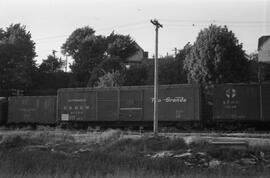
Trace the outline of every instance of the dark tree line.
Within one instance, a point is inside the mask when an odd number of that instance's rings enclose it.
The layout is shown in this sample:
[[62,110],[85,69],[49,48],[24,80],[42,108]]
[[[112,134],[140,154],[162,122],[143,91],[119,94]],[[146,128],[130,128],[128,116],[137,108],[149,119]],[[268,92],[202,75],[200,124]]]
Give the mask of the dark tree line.
[[26,31],[26,27],[19,24],[12,24],[4,30],[0,28],[0,88],[3,89],[13,88],[22,89],[26,88],[31,87],[33,74],[36,68],[34,58],[36,54],[35,51],[35,44],[33,40],[31,40],[31,36],[30,32]]
[[[62,68],[66,65],[62,59],[51,53],[39,66],[34,59],[36,57],[35,48],[35,44],[31,37],[31,33],[27,31],[25,26],[20,24],[13,24],[5,29],[0,29],[0,89],[19,89],[23,90],[54,89],[69,87],[80,87],[132,85],[152,85],[154,80],[154,60],[150,59],[145,59],[139,64],[132,64],[130,68],[126,68],[127,58],[135,54],[139,49],[134,40],[128,35],[117,34],[113,32],[108,36],[96,35],[92,28],[87,26],[74,30],[62,45],[62,53],[73,58],[74,62],[70,66],[71,72],[65,73]],[[204,86],[210,86],[216,83],[253,82],[257,82],[257,54],[246,55],[234,33],[225,26],[210,25],[209,27],[201,30],[198,35],[196,41],[192,44],[188,43],[179,51],[175,57],[170,56],[159,59],[159,84],[165,84],[194,83],[198,83]],[[263,80],[269,80],[269,65],[263,64]]]

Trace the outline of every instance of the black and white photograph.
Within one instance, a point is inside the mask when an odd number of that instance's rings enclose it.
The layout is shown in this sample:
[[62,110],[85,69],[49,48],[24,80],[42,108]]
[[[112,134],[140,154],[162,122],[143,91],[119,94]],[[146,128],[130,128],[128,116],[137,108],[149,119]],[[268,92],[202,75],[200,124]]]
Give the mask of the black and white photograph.
[[0,178],[270,178],[270,0],[0,0]]

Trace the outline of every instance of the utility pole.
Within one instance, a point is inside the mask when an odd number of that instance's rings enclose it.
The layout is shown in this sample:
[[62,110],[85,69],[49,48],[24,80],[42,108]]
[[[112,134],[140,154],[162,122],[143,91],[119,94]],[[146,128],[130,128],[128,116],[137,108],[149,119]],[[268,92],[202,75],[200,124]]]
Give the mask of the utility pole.
[[259,56],[258,59],[258,76],[259,90],[260,96],[259,94],[260,100],[260,118],[262,121],[263,117],[262,102],[262,74],[261,67],[261,63],[259,59]]
[[58,52],[56,50],[52,50],[52,53],[54,57],[55,59],[56,57],[55,53]]
[[[52,53],[55,61],[56,58],[56,55],[54,54],[58,51],[55,50],[52,50]],[[51,68],[52,72],[54,71],[53,66],[53,61],[51,64]]]
[[177,54],[177,49],[176,46],[173,50],[175,54],[175,58]]
[[66,59],[65,72],[67,72],[68,62],[68,56],[66,54]]
[[154,135],[157,136],[158,134],[158,30],[161,26],[161,29],[163,26],[155,19],[156,20],[151,20],[151,23],[156,27],[155,30],[156,34],[155,45],[155,62],[154,79],[154,124],[153,122]]

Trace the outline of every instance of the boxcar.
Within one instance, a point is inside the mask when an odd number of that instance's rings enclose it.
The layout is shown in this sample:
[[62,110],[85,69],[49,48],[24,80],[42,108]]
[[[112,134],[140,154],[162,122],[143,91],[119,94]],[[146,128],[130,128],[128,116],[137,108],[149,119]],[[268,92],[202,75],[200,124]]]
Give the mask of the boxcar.
[[0,123],[1,125],[6,123],[7,119],[7,105],[8,101],[7,103],[7,98],[3,97],[0,97]]
[[258,84],[222,84],[220,85],[215,85],[213,91],[213,119],[216,121],[241,121],[245,122],[250,121],[256,121],[256,122],[260,121],[260,90]]
[[11,123],[16,124],[27,124],[25,123],[34,124],[55,124],[56,122],[56,96],[18,96],[16,97],[9,97],[8,100],[8,123],[11,124]]
[[262,84],[261,87],[261,97],[262,99],[261,104],[262,106],[261,110],[262,114],[262,118],[263,122],[270,122],[270,84]]
[[[153,86],[135,86],[133,87],[105,88],[70,88],[58,90],[58,121],[62,122],[101,123],[120,124],[132,123],[132,125],[145,123],[153,121]],[[159,91],[159,122],[173,122],[171,123],[180,122],[200,122],[200,91],[198,85],[169,85],[167,86],[160,86]]]

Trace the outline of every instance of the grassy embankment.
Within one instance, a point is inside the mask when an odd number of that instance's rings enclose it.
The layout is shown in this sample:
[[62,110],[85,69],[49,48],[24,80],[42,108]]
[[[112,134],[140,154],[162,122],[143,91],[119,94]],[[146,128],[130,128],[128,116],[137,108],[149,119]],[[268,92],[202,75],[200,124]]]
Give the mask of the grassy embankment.
[[[74,134],[64,131],[46,131],[34,131],[12,132],[12,134],[4,134],[0,135],[0,177],[20,177],[41,178],[53,177],[57,178],[82,177],[113,177],[117,178],[136,177],[154,178],[165,177],[181,177],[185,178],[198,177],[260,177],[268,177],[270,174],[270,168],[265,167],[257,163],[253,165],[243,165],[234,163],[239,159],[251,155],[257,155],[262,151],[266,153],[270,152],[267,148],[250,148],[246,150],[217,149],[203,141],[194,143],[186,144],[183,139],[179,138],[170,139],[166,137],[156,137],[144,136],[134,139],[124,139],[121,131],[116,130],[112,130],[102,133],[88,133],[87,136],[81,137],[80,134]],[[163,150],[173,152],[174,155],[185,153],[188,151],[194,153],[205,153],[204,161],[202,165],[197,164],[193,165],[187,164],[187,160],[176,158],[172,156],[156,157],[152,156]],[[219,160],[220,164],[214,167],[208,167],[209,160]]]

